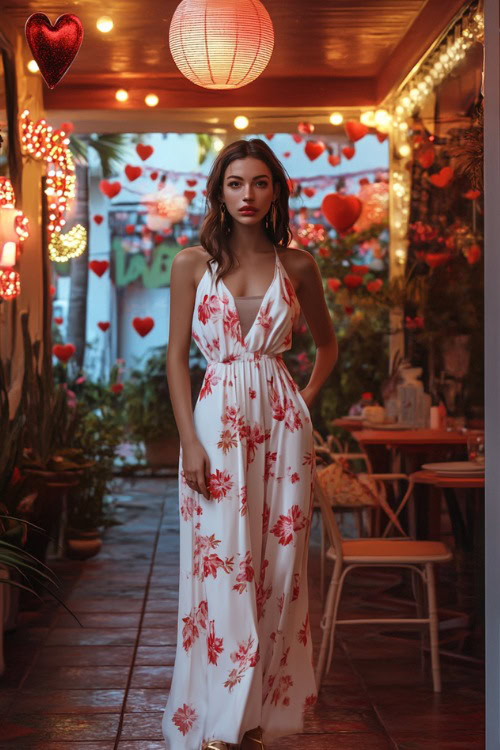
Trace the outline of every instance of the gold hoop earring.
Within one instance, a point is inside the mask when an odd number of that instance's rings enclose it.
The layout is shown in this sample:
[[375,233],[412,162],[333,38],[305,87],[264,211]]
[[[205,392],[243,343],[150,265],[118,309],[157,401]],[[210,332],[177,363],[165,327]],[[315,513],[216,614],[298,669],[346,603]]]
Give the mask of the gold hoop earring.
[[272,203],[271,214],[271,221],[274,234],[275,232],[276,234],[277,217],[277,210],[276,201]]
[[220,218],[221,230],[227,234],[229,234],[230,230],[227,220],[226,215],[226,208],[224,203],[221,203],[221,213]]

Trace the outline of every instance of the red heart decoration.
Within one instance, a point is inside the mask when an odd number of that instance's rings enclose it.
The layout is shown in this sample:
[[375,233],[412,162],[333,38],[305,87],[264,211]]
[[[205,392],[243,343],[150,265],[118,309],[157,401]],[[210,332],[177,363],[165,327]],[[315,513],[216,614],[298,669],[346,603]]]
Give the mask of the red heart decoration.
[[177,239],[177,243],[182,246],[184,246],[189,242],[189,238],[185,235],[179,235]]
[[274,134],[266,134],[266,138],[271,141],[274,136]]
[[382,133],[377,131],[376,134],[377,140],[381,143],[385,141],[387,139],[388,135],[387,133]]
[[340,157],[334,154],[328,156],[328,161],[330,165],[334,167],[339,165],[341,161]]
[[132,324],[137,333],[141,336],[144,337],[151,331],[155,324],[153,318],[148,316],[144,318],[136,317],[133,319]]
[[63,318],[61,317],[54,317],[54,321],[57,325],[61,325],[63,322]]
[[434,163],[435,154],[432,146],[425,148],[422,152],[418,154],[417,159],[422,168],[427,169]]
[[54,285],[50,285],[49,292],[50,290],[50,295],[53,296],[56,294],[56,287]]
[[187,179],[186,182],[188,186],[193,187],[198,184],[196,179]]
[[305,152],[308,157],[311,161],[319,157],[324,151],[326,147],[322,141],[307,141],[305,148]]
[[99,182],[99,188],[104,195],[111,199],[119,194],[121,190],[121,183],[117,181],[111,183],[104,179]]
[[291,156],[291,152],[287,151],[283,153],[283,157],[285,158],[289,158]]
[[44,13],[39,12],[31,15],[27,20],[25,26],[25,35],[34,58],[47,85],[51,90],[55,87],[67,72],[77,55],[83,39],[83,26],[79,18],[73,14],[64,14],[58,17],[53,27],[50,20]]
[[110,322],[98,322],[98,327],[104,332],[105,332],[109,329],[110,325]]
[[136,151],[140,158],[144,161],[150,157],[154,153],[154,149],[152,146],[140,143],[136,145]]
[[205,197],[207,194],[207,192],[205,188],[203,191],[202,189],[202,193]]
[[345,131],[350,141],[355,142],[366,136],[369,131],[368,127],[362,123],[358,121],[354,120],[349,120],[344,124]]
[[308,197],[312,197],[315,195],[316,191],[314,188],[310,187],[305,187],[303,191],[306,196]]
[[59,344],[54,345],[52,349],[53,355],[57,357],[61,362],[67,362],[74,354],[76,350],[74,345],[71,343],[63,345]]
[[61,124],[60,129],[61,130],[67,135],[69,135],[74,131],[74,127],[73,123],[69,122],[65,122]]
[[478,198],[481,194],[481,190],[473,190],[471,189],[462,195],[466,198],[470,200],[474,200]]
[[123,388],[123,384],[121,383],[113,383],[110,388],[114,394],[118,394],[122,392]]
[[192,190],[185,190],[184,192],[184,196],[185,196],[189,203],[191,203],[193,199],[194,199],[196,195],[196,191]]
[[150,177],[152,180],[156,180],[158,176],[158,172],[154,171],[155,172],[151,172]]
[[109,266],[109,261],[103,261],[93,260],[89,262],[89,269],[93,271],[97,276],[102,277],[104,273],[105,273]]
[[370,183],[369,179],[365,177],[366,178],[361,178],[359,181],[359,185],[361,186],[366,185]]
[[337,292],[341,285],[341,280],[337,278],[328,278],[327,280],[327,284],[329,288],[333,293]]
[[354,224],[360,216],[362,208],[362,203],[356,196],[350,195],[345,196],[334,193],[325,196],[322,202],[321,207],[323,214],[329,223],[335,228],[337,232],[344,232]]
[[94,215],[93,218],[94,222],[98,225],[100,225],[104,219],[105,218],[101,215]]
[[355,148],[352,146],[347,146],[342,148],[342,153],[346,158],[350,160],[355,154]]
[[300,133],[305,134],[312,134],[314,131],[314,124],[313,124],[309,122],[302,122],[298,124],[297,128]]
[[301,143],[303,139],[301,135],[297,134],[293,134],[292,137],[296,144]]
[[127,164],[124,171],[129,181],[133,181],[140,177],[142,175],[142,171],[141,167],[137,167],[133,166]]
[[135,225],[131,224],[129,224],[125,226],[125,231],[127,234],[131,234],[135,232]]
[[433,174],[430,178],[430,182],[435,186],[440,188],[444,188],[450,183],[453,178],[454,173],[452,167],[446,166],[441,169],[439,173]]

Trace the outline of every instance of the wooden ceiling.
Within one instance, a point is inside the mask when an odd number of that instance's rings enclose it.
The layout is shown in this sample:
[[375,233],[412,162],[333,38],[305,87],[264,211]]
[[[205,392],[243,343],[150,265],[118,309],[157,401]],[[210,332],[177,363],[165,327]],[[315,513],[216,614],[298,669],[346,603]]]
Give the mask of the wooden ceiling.
[[[461,0],[288,0],[263,0],[274,24],[275,44],[271,61],[260,78],[243,88],[230,91],[210,91],[197,86],[183,77],[174,64],[168,45],[169,24],[179,0],[73,0],[71,5],[49,0],[2,0],[2,13],[23,32],[25,21],[32,12],[45,12],[53,22],[63,12],[75,12],[84,24],[85,34],[83,44],[70,70],[56,88],[50,91],[43,83],[45,109],[77,115],[76,111],[96,112],[103,121],[122,117],[129,122],[133,112],[153,114],[144,103],[144,94],[154,91],[160,99],[154,118],[189,109],[209,113],[218,110],[289,112],[296,119],[296,112],[330,111],[334,108],[357,108],[378,105],[396,87],[465,3]],[[98,16],[111,15],[115,27],[110,34],[100,34],[95,25]],[[128,102],[121,104],[115,101],[114,92],[122,86],[131,93]],[[26,43],[26,59],[32,56]]]

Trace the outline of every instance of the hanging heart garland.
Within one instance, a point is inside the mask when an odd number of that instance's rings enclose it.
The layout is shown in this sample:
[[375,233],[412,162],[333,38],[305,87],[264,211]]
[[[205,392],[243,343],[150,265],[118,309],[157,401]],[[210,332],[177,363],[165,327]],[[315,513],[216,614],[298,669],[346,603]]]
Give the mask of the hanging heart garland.
[[142,168],[138,166],[133,166],[127,164],[124,170],[127,177],[131,182],[139,178],[142,174]]
[[64,14],[58,17],[54,25],[44,13],[38,12],[30,15],[25,24],[25,35],[33,56],[48,87],[52,89],[56,86],[67,72],[75,59],[80,48],[83,38],[83,26],[78,16],[71,14]]
[[65,363],[74,356],[76,349],[72,342],[64,345],[60,344],[53,345],[52,351],[53,355],[62,362]]
[[332,154],[328,156],[328,162],[329,162],[331,166],[335,167],[339,165],[341,161],[341,158],[336,155]]
[[186,179],[186,182],[189,187],[193,187],[197,185],[197,180],[195,179]]
[[351,142],[355,142],[366,136],[369,132],[369,128],[361,122],[354,120],[350,120],[345,122],[344,128],[347,136]]
[[441,169],[439,173],[431,175],[429,179],[432,184],[437,187],[442,188],[446,187],[452,180],[454,175],[453,168],[446,166]]
[[315,127],[313,123],[309,122],[300,122],[297,127],[299,133],[306,134],[312,134],[314,131]]
[[93,218],[94,222],[98,225],[99,225],[103,222],[104,218],[102,215],[94,215]]
[[185,190],[184,192],[184,196],[185,196],[189,204],[192,202],[196,195],[196,191],[192,190]]
[[301,143],[303,139],[301,135],[297,134],[293,134],[292,137],[295,143]]
[[307,141],[305,148],[305,152],[309,159],[312,161],[319,157],[325,150],[326,147],[323,141]]
[[99,188],[102,193],[107,197],[111,199],[117,196],[120,192],[122,187],[120,182],[116,181],[111,183],[104,179],[99,181]]
[[97,323],[98,327],[104,332],[106,332],[109,328],[110,326],[110,322],[103,322],[101,321]]
[[154,148],[150,145],[140,143],[136,145],[136,151],[142,161],[147,160],[154,152]]
[[348,160],[352,159],[355,154],[355,150],[354,146],[346,146],[342,148],[342,153]]
[[54,317],[54,321],[57,325],[61,325],[63,322],[63,318],[61,317]]
[[155,323],[152,317],[147,316],[143,318],[137,317],[133,318],[132,324],[137,333],[142,337],[146,337],[153,328]]
[[325,196],[322,202],[321,207],[323,214],[329,223],[334,227],[337,232],[344,232],[355,224],[361,213],[362,207],[362,203],[356,196],[333,193]]

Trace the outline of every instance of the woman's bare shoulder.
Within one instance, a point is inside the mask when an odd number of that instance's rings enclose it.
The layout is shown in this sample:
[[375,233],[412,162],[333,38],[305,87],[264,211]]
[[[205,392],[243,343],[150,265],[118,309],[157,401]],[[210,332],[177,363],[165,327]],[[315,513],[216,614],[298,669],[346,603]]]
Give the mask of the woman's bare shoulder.
[[300,248],[292,247],[283,247],[279,246],[279,256],[287,272],[294,284],[296,291],[300,285],[300,281],[304,273],[307,273],[311,266],[316,264],[314,257],[307,251]]
[[177,253],[172,263],[172,268],[175,266],[178,271],[190,276],[195,286],[197,285],[206,269],[207,262],[211,256],[201,245],[197,245],[184,248]]

